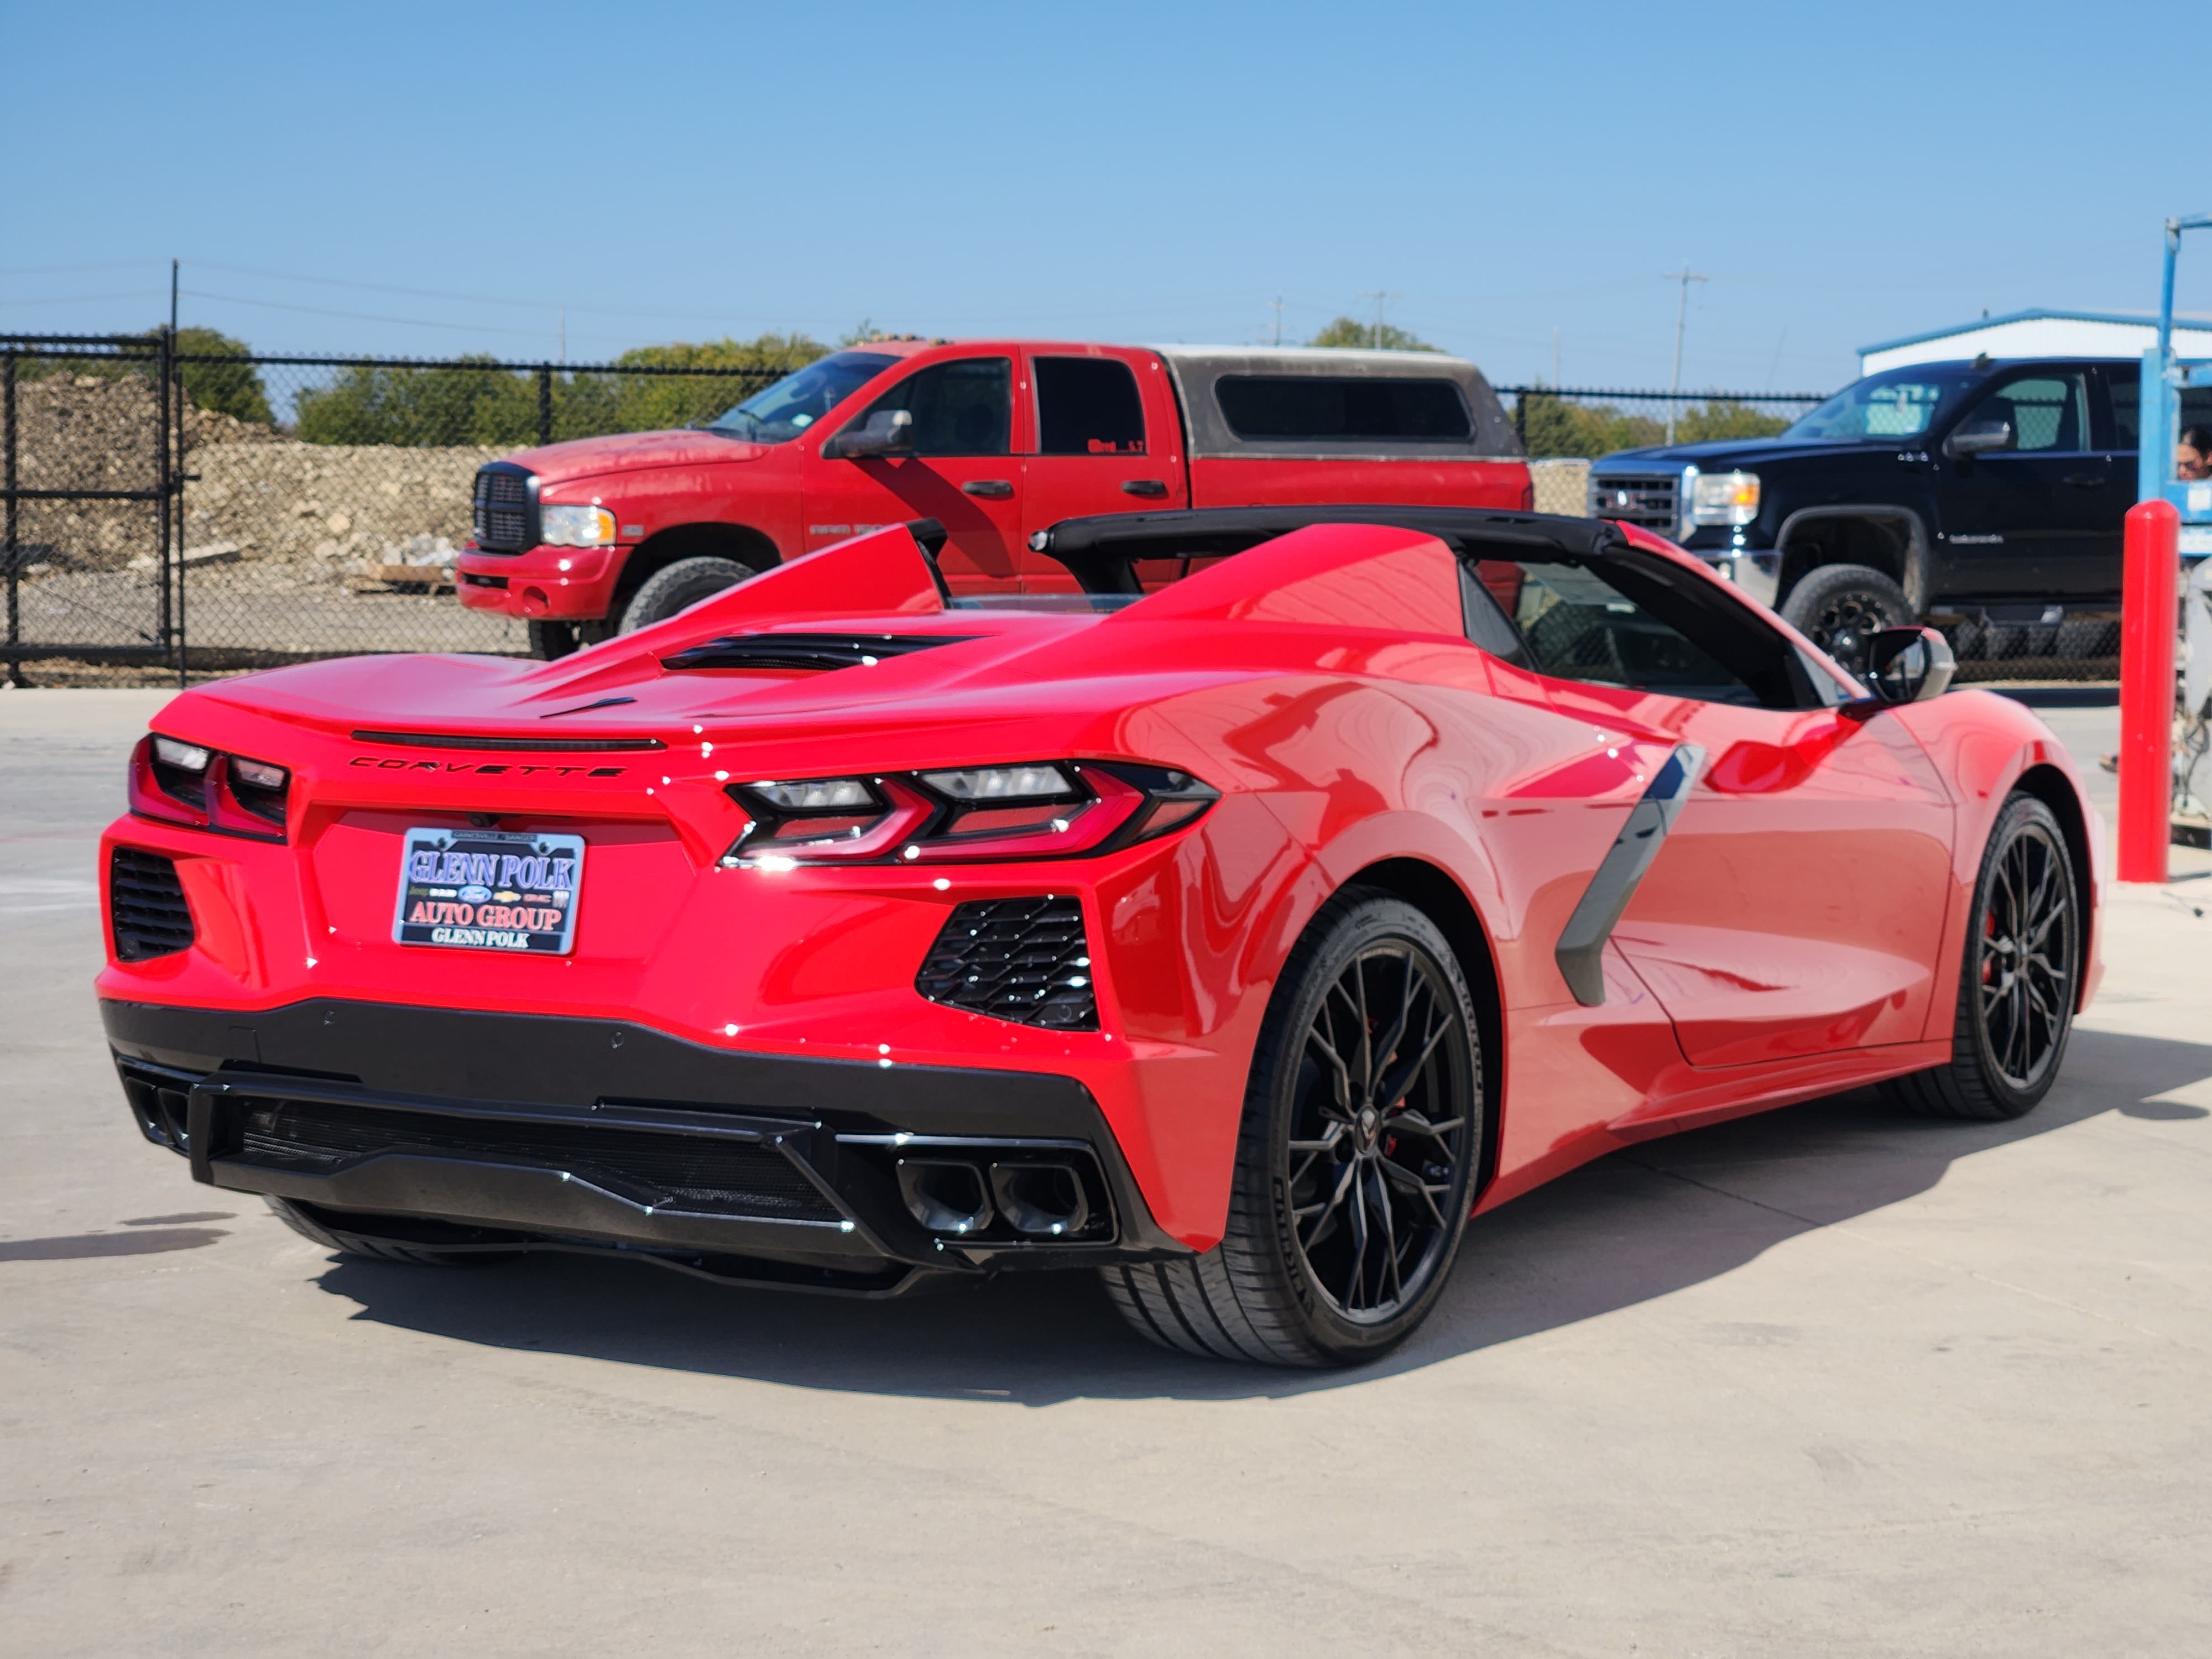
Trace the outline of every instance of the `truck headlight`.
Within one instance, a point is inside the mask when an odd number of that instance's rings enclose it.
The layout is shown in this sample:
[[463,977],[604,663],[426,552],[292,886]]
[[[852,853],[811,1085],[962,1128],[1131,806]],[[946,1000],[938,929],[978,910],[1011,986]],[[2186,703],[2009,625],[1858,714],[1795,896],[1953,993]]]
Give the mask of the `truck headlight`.
[[1692,483],[1691,521],[1698,526],[1743,526],[1753,523],[1757,518],[1760,496],[1760,482],[1755,472],[1738,471],[1697,476]]
[[544,545],[587,547],[611,544],[616,538],[616,521],[613,514],[599,507],[573,505],[548,505],[541,507],[541,543]]

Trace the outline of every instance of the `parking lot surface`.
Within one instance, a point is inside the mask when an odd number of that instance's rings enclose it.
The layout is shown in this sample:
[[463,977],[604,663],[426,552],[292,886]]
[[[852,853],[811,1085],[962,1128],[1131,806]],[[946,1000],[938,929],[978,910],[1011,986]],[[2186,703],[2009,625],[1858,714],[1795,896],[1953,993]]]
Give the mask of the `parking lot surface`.
[[[89,982],[100,958],[93,847],[121,802],[123,755],[161,693],[0,691],[0,1650],[20,1654],[824,1654],[2166,1655],[2205,1651],[2212,1587],[2212,878],[2118,891],[2107,909],[2107,978],[2050,1099],[2014,1125],[1926,1122],[1857,1093],[1643,1145],[1478,1220],[1437,1316],[1404,1350],[1362,1370],[1311,1376],[1198,1364],[1143,1346],[1085,1278],[1049,1275],[881,1305],[729,1290],[635,1264],[546,1256],[447,1272],[333,1258],[137,1137],[106,1059]],[[2115,746],[2114,711],[2048,712],[2084,758]]]

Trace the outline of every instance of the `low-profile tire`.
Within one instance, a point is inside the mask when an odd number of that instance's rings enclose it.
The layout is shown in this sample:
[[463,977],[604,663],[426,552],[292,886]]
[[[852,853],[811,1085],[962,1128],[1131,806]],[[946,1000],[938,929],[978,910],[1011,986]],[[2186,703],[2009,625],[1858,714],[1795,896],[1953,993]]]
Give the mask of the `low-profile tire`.
[[1109,1296],[1132,1327],[1155,1342],[1198,1357],[1312,1367],[1354,1364],[1389,1351],[1421,1324],[1443,1288],[1468,1220],[1484,1129],[1477,1023],[1467,981],[1449,945],[1431,919],[1399,898],[1356,885],[1340,893],[1317,915],[1291,953],[1269,1002],[1248,1083],[1225,1234],[1217,1247],[1194,1258],[1102,1269]]
[[[423,1266],[447,1267],[486,1265],[513,1260],[520,1252],[498,1249],[442,1249],[424,1244],[359,1232],[335,1219],[335,1212],[309,1211],[307,1207],[279,1197],[264,1195],[268,1206],[293,1230],[326,1249],[365,1258]],[[363,1216],[360,1220],[373,1225],[377,1218]],[[455,1228],[454,1231],[465,1235],[472,1230]],[[402,1226],[410,1224],[394,1218],[394,1224]]]
[[674,562],[648,577],[632,597],[623,613],[619,632],[629,634],[667,619],[690,605],[757,574],[754,568],[731,559],[713,556],[698,556]]
[[1867,667],[1867,644],[1871,634],[1883,628],[1912,625],[1918,619],[1903,588],[1887,574],[1867,566],[1843,564],[1820,567],[1806,574],[1793,587],[1779,611],[1783,617],[1855,676],[1863,676]]
[[1899,1103],[1924,1115],[1996,1121],[2021,1117],[2039,1103],[2054,1083],[2067,1045],[2079,988],[2081,912],[2078,884],[2060,826],[2047,805],[2028,794],[2015,793],[2004,803],[1984,852],[1970,911],[1954,1027],[1952,1060],[1946,1065],[1893,1081],[1885,1089]]

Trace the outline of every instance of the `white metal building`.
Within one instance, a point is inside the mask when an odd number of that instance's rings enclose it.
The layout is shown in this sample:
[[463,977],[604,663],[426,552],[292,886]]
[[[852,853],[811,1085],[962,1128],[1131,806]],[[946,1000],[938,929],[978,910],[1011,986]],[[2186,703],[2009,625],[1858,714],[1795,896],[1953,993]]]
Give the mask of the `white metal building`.
[[[1860,348],[1862,375],[1919,362],[1970,360],[1984,353],[1993,358],[2064,356],[2138,358],[2156,342],[2156,319],[2154,313],[2120,313],[2036,308]],[[2212,359],[2212,323],[2176,320],[2174,345],[2185,359]]]

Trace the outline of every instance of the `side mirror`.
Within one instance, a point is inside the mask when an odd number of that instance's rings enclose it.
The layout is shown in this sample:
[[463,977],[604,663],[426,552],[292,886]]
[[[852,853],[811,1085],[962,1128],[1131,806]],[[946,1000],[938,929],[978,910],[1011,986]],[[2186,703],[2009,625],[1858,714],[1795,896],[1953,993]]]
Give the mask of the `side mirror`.
[[839,432],[824,441],[820,453],[824,459],[858,459],[908,453],[913,447],[913,418],[909,410],[879,410],[870,415],[862,426]]
[[1955,458],[2011,448],[2015,441],[2012,421],[2002,417],[1988,417],[1964,422],[1951,434],[1945,445],[1946,452]]
[[1936,697],[1948,688],[1955,671],[1955,658],[1946,639],[1937,629],[1923,627],[1901,627],[1880,629],[1870,635],[1867,643],[1865,682],[1876,697],[1885,704],[1904,704]]

